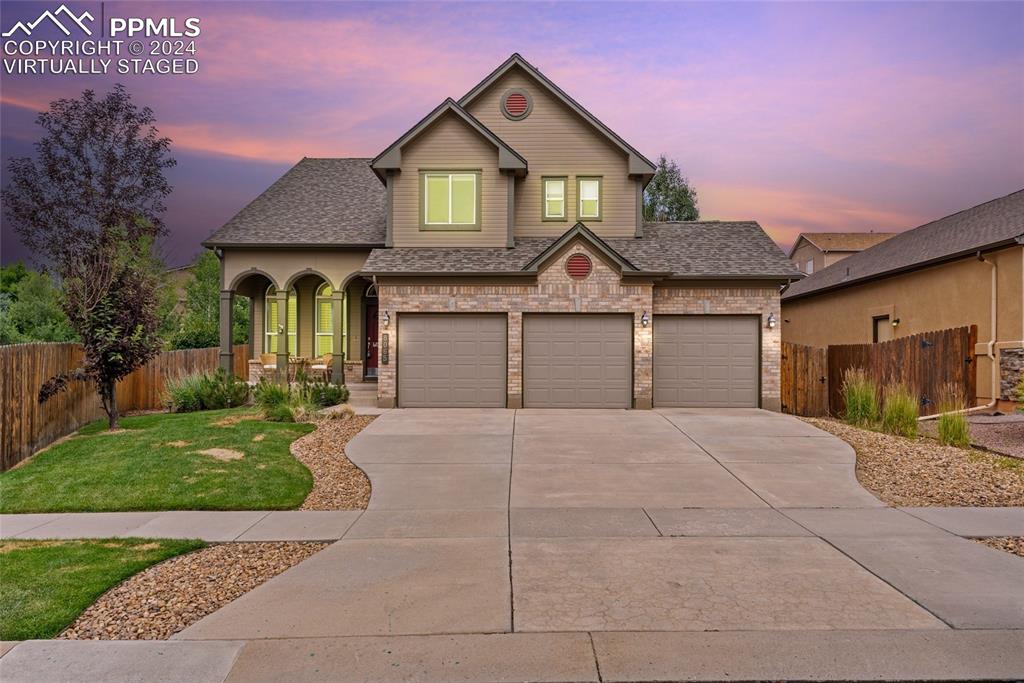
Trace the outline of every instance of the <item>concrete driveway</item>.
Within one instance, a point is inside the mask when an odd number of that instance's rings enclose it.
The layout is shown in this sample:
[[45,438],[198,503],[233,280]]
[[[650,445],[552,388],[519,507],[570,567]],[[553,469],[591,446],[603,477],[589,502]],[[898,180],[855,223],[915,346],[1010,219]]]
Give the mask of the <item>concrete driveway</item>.
[[[794,418],[759,410],[674,410],[651,411],[491,410],[393,410],[383,415],[350,443],[347,453],[373,481],[372,502],[340,541],[183,631],[160,652],[187,659],[227,647],[229,680],[429,680],[502,681],[797,679],[919,679],[1024,678],[1024,561],[944,530],[987,523],[978,514],[958,520],[886,507],[857,484],[854,453],[845,443]],[[1009,511],[990,521],[1024,531],[1024,518]],[[18,656],[49,659],[42,644]]]

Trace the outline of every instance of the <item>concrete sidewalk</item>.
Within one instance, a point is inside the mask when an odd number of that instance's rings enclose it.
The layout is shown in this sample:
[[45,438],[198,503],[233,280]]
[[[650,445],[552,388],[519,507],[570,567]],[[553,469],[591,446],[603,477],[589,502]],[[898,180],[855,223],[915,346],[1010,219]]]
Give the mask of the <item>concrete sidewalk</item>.
[[211,542],[244,541],[328,541],[340,539],[363,511],[170,511],[166,512],[75,513],[0,515],[0,538],[37,539],[105,538],[118,537],[166,538],[196,538]]

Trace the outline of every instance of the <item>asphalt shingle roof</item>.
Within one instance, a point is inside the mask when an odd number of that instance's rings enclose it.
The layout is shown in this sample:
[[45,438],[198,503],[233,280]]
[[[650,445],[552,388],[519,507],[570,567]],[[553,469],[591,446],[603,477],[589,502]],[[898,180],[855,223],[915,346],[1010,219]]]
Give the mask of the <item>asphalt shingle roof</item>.
[[801,233],[800,236],[823,251],[859,251],[870,247],[892,237],[898,233],[866,232],[837,232],[833,233],[821,232],[814,233]]
[[[603,241],[642,271],[669,272],[678,277],[700,278],[759,277],[785,279],[802,277],[796,268],[756,222],[675,222],[646,224],[644,238],[605,238]],[[554,242],[558,237],[545,238],[520,238],[513,249],[498,247],[429,248],[411,247],[373,250],[364,266],[364,272],[378,274],[431,273],[511,273],[520,271]]]
[[1011,194],[962,211],[902,233],[865,250],[852,255],[790,286],[783,295],[784,300],[797,298],[934,262],[956,257],[1019,239],[1024,235],[1024,189]]
[[272,245],[311,246],[382,245],[385,240],[385,188],[370,168],[368,158],[304,158],[204,242],[205,246]]

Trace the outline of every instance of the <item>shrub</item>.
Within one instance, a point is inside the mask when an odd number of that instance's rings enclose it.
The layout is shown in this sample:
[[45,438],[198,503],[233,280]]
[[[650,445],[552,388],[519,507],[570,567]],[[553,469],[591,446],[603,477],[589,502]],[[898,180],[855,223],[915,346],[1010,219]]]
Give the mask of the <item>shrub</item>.
[[847,423],[858,426],[870,426],[877,422],[879,414],[877,388],[864,370],[859,368],[850,368],[844,374],[842,391],[846,407],[844,418]]
[[269,406],[263,409],[264,418],[268,421],[277,422],[295,422],[296,420],[290,405],[286,403],[281,403]]
[[1016,388],[1016,400],[1022,404],[1018,407],[1018,411],[1024,412],[1024,373],[1022,373]]
[[249,385],[219,367],[215,372],[184,375],[167,380],[165,388],[165,404],[174,412],[186,412],[221,409],[243,405],[249,400]]
[[337,405],[348,400],[350,390],[346,387],[321,381],[300,385],[300,392],[305,400],[318,408],[322,408]]
[[905,384],[897,384],[886,388],[884,395],[884,402],[882,416],[882,430],[888,433],[909,438],[917,437],[918,432],[918,420],[919,412],[917,400]]
[[262,377],[253,390],[254,403],[265,412],[277,406],[284,405],[288,403],[289,398],[288,389],[270,381]]
[[965,415],[956,411],[963,411],[966,406],[961,394],[953,384],[946,384],[940,390],[938,407],[940,414],[938,421],[938,436],[940,443],[966,449],[970,444],[970,437],[969,426]]

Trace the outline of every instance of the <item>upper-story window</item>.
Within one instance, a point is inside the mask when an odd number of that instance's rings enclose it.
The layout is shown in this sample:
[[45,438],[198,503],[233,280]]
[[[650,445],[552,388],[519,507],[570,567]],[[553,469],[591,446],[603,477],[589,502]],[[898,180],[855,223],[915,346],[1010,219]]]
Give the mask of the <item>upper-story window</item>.
[[602,179],[598,177],[579,177],[577,181],[578,207],[578,219],[583,220],[601,221],[602,213]]
[[544,177],[543,182],[543,201],[542,216],[543,220],[556,221],[566,221],[566,191],[567,177]]
[[814,262],[813,258],[806,261],[805,268],[805,273],[809,274],[813,274],[814,270]]
[[461,229],[474,230],[480,229],[479,215],[480,211],[479,179],[480,173],[476,171],[430,171],[421,173],[422,178],[421,191],[422,205],[421,214],[422,218],[421,229],[457,230]]

